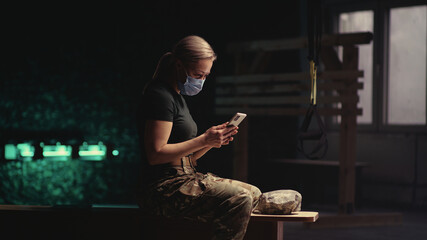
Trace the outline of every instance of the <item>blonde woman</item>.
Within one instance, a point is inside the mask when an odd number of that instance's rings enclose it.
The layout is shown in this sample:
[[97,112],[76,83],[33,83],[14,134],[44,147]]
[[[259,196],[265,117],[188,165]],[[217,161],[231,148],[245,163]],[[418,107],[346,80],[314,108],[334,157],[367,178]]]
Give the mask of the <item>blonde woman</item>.
[[202,134],[197,136],[197,126],[193,119],[182,95],[193,96],[200,92],[210,73],[213,64],[216,59],[216,55],[211,46],[202,38],[198,36],[188,36],[179,41],[171,51],[162,56],[152,79],[144,89],[138,115],[138,120],[143,166],[143,189],[139,195],[138,199],[140,207],[149,214],[171,217],[179,216],[202,221],[212,221],[214,229],[214,239],[243,239],[250,217],[251,213],[256,206],[261,195],[261,191],[256,187],[239,181],[221,178],[210,173],[204,174],[196,171],[197,160],[212,148],[219,148],[233,141],[233,137],[238,131],[238,127],[227,127],[227,123],[211,127]]

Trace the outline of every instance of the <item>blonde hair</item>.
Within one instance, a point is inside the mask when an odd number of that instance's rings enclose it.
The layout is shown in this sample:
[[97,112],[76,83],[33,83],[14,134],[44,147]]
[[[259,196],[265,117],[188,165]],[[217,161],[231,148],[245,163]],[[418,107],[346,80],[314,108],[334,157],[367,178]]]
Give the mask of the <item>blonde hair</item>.
[[173,48],[172,52],[168,52],[163,55],[160,59],[157,66],[152,79],[157,79],[167,72],[171,71],[173,66],[176,64],[177,60],[180,60],[185,66],[203,59],[211,59],[215,61],[217,57],[214,51],[209,43],[201,37],[193,35],[190,35],[180,40]]

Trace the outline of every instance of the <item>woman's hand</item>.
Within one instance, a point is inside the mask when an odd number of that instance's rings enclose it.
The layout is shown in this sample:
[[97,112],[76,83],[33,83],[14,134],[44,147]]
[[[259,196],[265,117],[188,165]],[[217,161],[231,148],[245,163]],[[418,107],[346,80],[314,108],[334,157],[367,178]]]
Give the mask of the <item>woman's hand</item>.
[[219,148],[223,145],[227,145],[234,139],[232,136],[238,133],[237,132],[238,127],[232,126],[227,126],[228,122],[225,123],[217,126],[214,126],[210,128],[204,133],[207,146],[218,148]]

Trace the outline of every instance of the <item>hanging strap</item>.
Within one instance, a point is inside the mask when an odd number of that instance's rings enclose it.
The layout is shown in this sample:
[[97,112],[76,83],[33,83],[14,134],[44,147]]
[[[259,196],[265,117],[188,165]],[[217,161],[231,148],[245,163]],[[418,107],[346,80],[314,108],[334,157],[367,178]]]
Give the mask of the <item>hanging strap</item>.
[[[310,105],[305,116],[304,120],[297,138],[298,138],[298,149],[302,154],[309,159],[316,159],[323,158],[327,152],[328,146],[326,131],[326,129],[320,116],[317,110],[317,69],[319,61],[319,57],[322,31],[321,14],[321,0],[308,0],[308,46],[309,52],[308,57],[310,68],[310,87],[311,91],[310,98]],[[313,148],[309,153],[304,147],[304,140],[313,140],[317,141]],[[313,115],[314,115],[318,126],[318,130],[312,131],[308,131]]]
[[310,104],[315,105],[318,103],[316,102],[317,96],[317,67],[314,61],[312,60],[309,62],[310,66],[310,87],[311,91],[310,98]]
[[[328,142],[327,138],[326,129],[324,125],[320,116],[317,111],[317,106],[311,104],[308,109],[301,127],[300,132],[297,137],[298,141],[298,149],[306,158],[314,160],[315,159],[319,159],[323,158],[326,154],[328,149]],[[317,123],[318,130],[308,131],[309,127],[312,120],[313,114]],[[307,141],[316,141],[314,147],[309,151],[306,149],[304,143]]]

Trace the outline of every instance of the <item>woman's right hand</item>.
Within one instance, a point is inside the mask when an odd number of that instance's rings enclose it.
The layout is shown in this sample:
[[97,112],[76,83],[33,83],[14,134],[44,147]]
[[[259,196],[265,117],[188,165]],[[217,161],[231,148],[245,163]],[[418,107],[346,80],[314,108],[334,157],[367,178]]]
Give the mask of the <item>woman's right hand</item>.
[[233,140],[232,136],[238,133],[237,132],[238,127],[233,126],[228,127],[228,122],[227,122],[220,125],[211,127],[204,133],[207,146],[218,148],[219,148],[223,145],[227,145],[229,142]]

